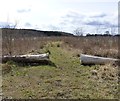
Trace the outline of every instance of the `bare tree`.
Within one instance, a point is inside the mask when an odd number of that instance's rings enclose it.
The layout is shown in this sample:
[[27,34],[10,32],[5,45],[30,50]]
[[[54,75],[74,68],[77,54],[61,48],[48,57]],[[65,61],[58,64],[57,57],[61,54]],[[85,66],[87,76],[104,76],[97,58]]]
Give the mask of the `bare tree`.
[[103,28],[103,26],[99,24],[99,25],[96,26],[96,34],[102,34],[102,32],[101,32]]
[[5,47],[8,53],[8,55],[12,55],[12,50],[13,44],[12,40],[13,42],[13,34],[11,30],[11,28],[14,29],[16,28],[18,23],[17,24],[17,20],[14,25],[13,23],[11,26],[11,24],[7,22],[7,24],[1,28],[4,28],[3,32],[4,32],[2,36],[4,44],[3,43],[4,46],[2,47]]
[[106,31],[110,33],[106,33],[105,31],[105,34],[114,35],[117,33],[117,27],[113,26],[112,26],[108,25],[110,26],[105,26]]
[[105,34],[110,35],[110,32],[109,31],[105,31]]
[[110,31],[111,35],[115,35],[116,34],[116,30],[117,30],[113,25],[111,28],[110,26]]
[[79,36],[83,36],[83,34],[84,32],[82,27],[78,28],[77,28],[72,32],[76,35]]

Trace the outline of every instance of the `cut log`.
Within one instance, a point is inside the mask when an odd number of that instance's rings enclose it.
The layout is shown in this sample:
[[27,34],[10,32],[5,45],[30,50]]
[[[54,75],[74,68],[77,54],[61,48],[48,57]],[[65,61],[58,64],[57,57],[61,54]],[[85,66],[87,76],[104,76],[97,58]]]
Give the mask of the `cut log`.
[[38,63],[44,60],[49,60],[49,54],[48,53],[46,54],[32,55],[23,55],[9,56],[2,56],[2,62],[4,63],[8,61],[12,61],[11,60],[15,62],[19,62],[28,63]]
[[89,65],[96,64],[103,64],[112,63],[119,62],[120,60],[120,59],[108,58],[95,56],[82,54],[81,53],[80,58],[81,64]]

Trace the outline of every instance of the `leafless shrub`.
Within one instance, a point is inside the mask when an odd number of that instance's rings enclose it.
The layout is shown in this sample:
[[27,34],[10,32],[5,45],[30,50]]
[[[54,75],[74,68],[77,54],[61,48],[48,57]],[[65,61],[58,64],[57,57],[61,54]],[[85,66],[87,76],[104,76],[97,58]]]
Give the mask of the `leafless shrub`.
[[[13,55],[24,54],[26,54],[32,51],[32,50],[34,51],[38,50],[38,51],[42,48],[43,48],[45,44],[52,42],[58,41],[62,41],[64,43],[60,46],[63,47],[65,46],[67,49],[67,45],[68,46],[74,49],[79,50],[76,54],[80,54],[79,52],[87,54],[100,56],[109,57],[118,58],[118,37],[112,37],[106,36],[108,37],[101,36],[79,37],[52,37],[54,36],[48,37],[26,37],[22,36],[24,37],[20,37],[18,38],[16,37],[13,41],[11,40],[9,41],[12,43],[6,42],[10,40],[3,39],[3,55],[11,53],[10,52],[11,49],[13,54]],[[5,45],[8,43],[9,43],[9,45]],[[9,46],[9,48],[6,47]]]

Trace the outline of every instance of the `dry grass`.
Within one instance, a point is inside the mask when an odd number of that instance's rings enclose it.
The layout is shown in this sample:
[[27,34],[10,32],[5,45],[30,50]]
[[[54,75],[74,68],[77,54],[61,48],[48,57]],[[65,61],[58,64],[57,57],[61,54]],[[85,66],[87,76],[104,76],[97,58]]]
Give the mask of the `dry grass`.
[[[3,87],[2,85],[3,91],[3,97],[6,98],[6,97],[11,98],[20,99],[18,98],[25,99],[117,99],[118,97],[118,67],[115,67],[111,65],[104,65],[98,66],[100,65],[88,66],[84,66],[80,64],[79,57],[74,54],[77,50],[74,51],[74,48],[72,48],[64,44],[59,41],[55,42],[51,42],[44,46],[43,51],[45,51],[49,50],[51,54],[50,55],[50,60],[54,63],[55,63],[56,67],[47,65],[43,66],[44,65],[36,66],[24,66],[26,67],[17,66],[17,65],[13,63],[6,63],[12,67],[12,71],[4,75],[3,76]],[[96,74],[95,75],[91,72],[96,72]]]
[[23,67],[13,63],[8,63],[3,65],[3,66],[5,73],[3,76],[3,84],[2,86],[3,90],[3,97],[13,98],[20,99],[18,98],[27,99],[47,99],[45,98],[54,99],[108,99],[117,99],[118,97],[118,68],[117,66],[107,65],[102,66],[96,65],[89,67],[91,66],[84,66],[80,64],[80,60],[79,59],[80,53],[109,57],[119,58],[118,53],[118,38],[116,37],[40,37],[32,38],[28,37],[30,38],[17,38],[12,41],[11,42],[10,47],[6,43],[7,39],[3,39],[3,55],[9,54],[11,50],[12,55],[32,53],[35,54],[46,52],[50,51],[50,59],[56,66],[43,65],[37,66],[27,66]]
[[76,54],[78,54],[82,53],[94,55],[107,57],[111,57],[118,58],[120,57],[118,53],[118,37],[112,37],[106,36],[108,37],[100,36],[94,36],[92,37],[38,37],[30,38],[32,37],[26,38],[17,38],[13,40],[7,45],[7,39],[3,39],[3,45],[2,43],[3,48],[2,49],[3,55],[8,54],[11,52],[13,55],[20,54],[26,54],[30,52],[37,51],[37,50],[40,51],[44,46],[45,45],[49,42],[61,41],[65,43],[63,44],[62,48],[63,47],[67,45],[71,47],[72,48],[76,49],[79,53]]
[[2,64],[2,73],[5,74],[11,72],[12,69],[10,65],[6,64]]

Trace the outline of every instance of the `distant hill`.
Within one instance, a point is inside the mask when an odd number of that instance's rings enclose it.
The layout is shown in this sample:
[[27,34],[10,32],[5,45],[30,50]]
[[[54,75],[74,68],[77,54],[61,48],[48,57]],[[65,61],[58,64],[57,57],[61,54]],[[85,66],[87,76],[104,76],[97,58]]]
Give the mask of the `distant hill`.
[[45,36],[43,37],[52,36],[75,36],[73,34],[64,32],[56,31],[44,31],[29,29],[14,29],[6,28],[2,28],[2,32],[3,38],[5,36],[12,35],[12,37],[18,36],[19,37],[24,37],[22,36],[27,37],[42,37]]

